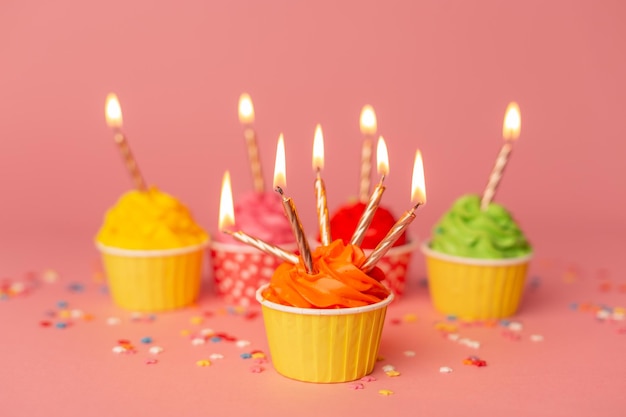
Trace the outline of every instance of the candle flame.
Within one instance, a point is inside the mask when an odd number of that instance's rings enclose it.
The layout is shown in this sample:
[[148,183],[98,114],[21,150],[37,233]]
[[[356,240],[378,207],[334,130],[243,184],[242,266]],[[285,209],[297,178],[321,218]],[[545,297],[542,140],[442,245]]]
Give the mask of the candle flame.
[[252,101],[250,97],[247,93],[242,93],[239,99],[238,110],[239,119],[240,123],[245,124],[249,124],[253,123],[255,118],[254,109]]
[[121,128],[123,123],[122,112],[120,104],[117,97],[115,93],[109,93],[106,98],[105,105],[105,116],[107,125],[112,128]]
[[235,224],[233,200],[230,176],[228,169],[224,174],[222,184],[219,209],[218,226],[219,230],[225,230],[234,225]]
[[516,102],[511,102],[507,107],[505,114],[503,126],[503,138],[506,140],[514,140],[518,138],[520,134],[521,126],[521,115],[519,107]]
[[283,134],[281,133],[278,140],[277,147],[275,165],[273,184],[273,188],[282,187],[286,187],[286,174],[285,151],[285,147]]
[[365,105],[362,109],[360,116],[360,130],[363,135],[375,135],[377,131],[377,122],[376,115],[372,106],[370,105]]
[[388,154],[387,147],[384,139],[381,135],[378,140],[377,147],[377,172],[382,175],[388,175],[389,171],[389,167]]
[[324,167],[324,142],[322,130],[321,125],[317,124],[315,131],[313,147],[313,170],[322,170]]
[[417,149],[415,159],[412,176],[412,182],[411,201],[416,203],[425,204],[426,202],[426,193],[424,173],[423,162],[421,151]]

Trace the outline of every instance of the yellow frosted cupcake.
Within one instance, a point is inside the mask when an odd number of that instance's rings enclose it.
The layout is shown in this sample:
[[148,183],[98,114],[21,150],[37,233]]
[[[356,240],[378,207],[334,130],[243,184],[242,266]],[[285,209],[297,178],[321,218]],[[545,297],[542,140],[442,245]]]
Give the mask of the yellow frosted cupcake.
[[434,227],[431,240],[422,244],[422,251],[425,255],[430,294],[435,308],[446,315],[453,315],[465,320],[478,320],[503,318],[513,314],[517,311],[523,292],[527,270],[532,254],[532,248],[523,233],[507,210],[499,204],[491,203],[486,210],[481,210],[479,195],[465,195],[457,200]]
[[204,254],[204,249],[208,242],[208,235],[194,220],[188,208],[172,196],[160,191],[155,186],[145,191],[130,191],[124,194],[112,208],[107,211],[103,224],[96,237],[96,244],[102,255],[104,265],[113,299],[121,307],[135,311],[161,311],[187,306],[196,300],[199,292]]

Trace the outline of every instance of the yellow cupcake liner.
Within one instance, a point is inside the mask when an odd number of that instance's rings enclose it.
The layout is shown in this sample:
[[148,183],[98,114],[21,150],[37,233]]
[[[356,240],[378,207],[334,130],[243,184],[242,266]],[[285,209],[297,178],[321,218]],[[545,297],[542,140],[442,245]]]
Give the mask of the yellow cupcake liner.
[[378,303],[362,307],[335,309],[310,309],[285,306],[264,300],[262,293],[267,285],[257,291],[256,298],[261,303],[267,338],[274,368],[285,377],[301,381],[319,383],[336,383],[356,380],[372,372],[377,358],[387,307],[394,297],[391,293],[386,299]]
[[187,306],[191,304],[197,299],[200,287],[204,254],[204,249],[207,243],[181,248],[160,250],[133,250],[109,247],[96,242],[97,246],[101,253],[112,297],[115,303],[122,308],[134,311],[151,312],[170,310]]
[[452,315],[465,320],[480,320],[505,318],[514,314],[518,309],[522,296],[528,267],[532,254],[516,258],[502,259],[485,259],[467,258],[448,255],[430,249],[426,241],[421,248],[425,256],[429,288],[433,304],[438,311],[447,315]]

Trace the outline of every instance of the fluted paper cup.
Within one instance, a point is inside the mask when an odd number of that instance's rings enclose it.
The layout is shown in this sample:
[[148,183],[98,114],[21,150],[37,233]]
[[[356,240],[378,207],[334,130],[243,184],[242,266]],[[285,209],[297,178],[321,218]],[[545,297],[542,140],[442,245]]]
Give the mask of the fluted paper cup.
[[134,250],[111,247],[96,242],[97,247],[101,253],[112,297],[115,303],[121,307],[132,311],[153,312],[170,310],[187,306],[191,304],[197,299],[200,287],[202,271],[202,265],[206,243],[181,248],[158,250]]
[[387,307],[394,297],[391,293],[385,300],[368,306],[336,309],[314,309],[290,307],[268,301],[263,298],[262,293],[267,286],[262,286],[256,293],[256,299],[262,306],[264,321],[272,362],[276,371],[286,377],[301,381],[319,383],[336,383],[356,380],[372,372],[377,358]]
[[427,241],[420,246],[426,260],[426,267],[431,298],[436,309],[443,314],[456,316],[461,319],[472,320],[501,319],[512,315],[517,311],[522,297],[528,267],[532,254],[514,258],[502,259],[484,259],[460,257],[444,254],[431,249]]

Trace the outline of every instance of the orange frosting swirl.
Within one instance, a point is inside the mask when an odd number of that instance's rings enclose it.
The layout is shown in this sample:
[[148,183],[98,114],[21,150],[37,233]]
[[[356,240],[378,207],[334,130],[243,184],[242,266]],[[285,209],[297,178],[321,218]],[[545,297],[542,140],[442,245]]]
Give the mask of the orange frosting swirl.
[[345,246],[339,238],[327,246],[318,246],[312,254],[314,266],[318,273],[308,274],[302,261],[295,265],[288,263],[281,264],[275,271],[272,277],[268,288],[262,294],[266,300],[279,304],[296,307],[325,309],[358,307],[377,303],[388,297],[390,291],[379,282],[385,277],[381,269],[375,268],[367,274],[358,269],[364,262],[366,258],[360,247],[349,244]]

